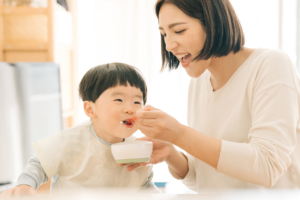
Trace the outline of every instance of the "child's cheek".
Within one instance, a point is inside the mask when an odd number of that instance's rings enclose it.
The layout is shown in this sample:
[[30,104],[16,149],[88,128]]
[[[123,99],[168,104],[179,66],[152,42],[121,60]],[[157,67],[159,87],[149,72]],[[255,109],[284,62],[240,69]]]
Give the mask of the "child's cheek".
[[106,119],[107,123],[108,122],[115,120],[119,120],[119,113],[116,112],[113,108],[107,107],[105,111]]

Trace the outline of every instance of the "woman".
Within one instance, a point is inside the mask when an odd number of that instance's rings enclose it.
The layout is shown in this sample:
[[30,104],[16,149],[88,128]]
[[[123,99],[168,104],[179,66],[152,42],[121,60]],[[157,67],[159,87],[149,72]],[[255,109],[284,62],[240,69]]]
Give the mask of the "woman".
[[[137,114],[140,123],[139,128],[148,138],[154,142],[154,149],[150,163],[155,164],[159,162],[166,161],[173,176],[195,191],[202,189],[251,188],[271,187],[276,188],[300,188],[300,145],[296,142],[300,139],[299,120],[299,80],[296,70],[287,55],[281,51],[264,49],[251,49],[244,47],[244,35],[238,19],[229,1],[230,0],[158,0],[155,7],[161,35],[161,41],[163,68],[177,69],[179,62],[191,78],[189,89],[188,102],[188,126],[183,125],[173,118],[160,110],[148,105],[151,111],[140,110]],[[149,163],[129,165],[127,170],[132,170],[140,165],[144,165]],[[186,151],[187,155],[176,150],[172,144],[177,146]]]

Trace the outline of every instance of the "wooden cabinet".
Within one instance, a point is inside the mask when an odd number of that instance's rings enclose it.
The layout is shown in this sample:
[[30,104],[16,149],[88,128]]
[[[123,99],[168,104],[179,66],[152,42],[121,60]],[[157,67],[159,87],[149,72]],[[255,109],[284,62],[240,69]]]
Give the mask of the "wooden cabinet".
[[0,0],[0,61],[5,62],[55,62],[60,64],[62,101],[64,123],[65,129],[73,125],[74,117],[73,84],[73,27],[72,14],[52,0],[40,0],[42,6],[25,5],[31,0],[23,0],[24,4],[21,6],[12,4],[17,0]]

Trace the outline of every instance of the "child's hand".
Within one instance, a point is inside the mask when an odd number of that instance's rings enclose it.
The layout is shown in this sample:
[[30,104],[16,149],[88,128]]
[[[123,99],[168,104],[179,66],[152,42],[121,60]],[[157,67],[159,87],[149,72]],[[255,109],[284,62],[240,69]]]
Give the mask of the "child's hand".
[[[144,138],[139,138],[136,140],[151,141],[153,144],[153,151],[150,159],[149,162],[141,163],[135,163],[127,166],[127,171],[131,171],[141,166],[145,166],[149,164],[156,164],[164,161],[167,159],[171,152],[172,144],[158,140],[153,139],[146,137],[142,137]],[[124,166],[127,164],[120,164],[120,166]]]
[[25,185],[21,185],[17,186],[11,189],[5,191],[1,193],[0,198],[0,199],[5,198],[13,197],[28,196],[36,196],[36,192],[31,186]]

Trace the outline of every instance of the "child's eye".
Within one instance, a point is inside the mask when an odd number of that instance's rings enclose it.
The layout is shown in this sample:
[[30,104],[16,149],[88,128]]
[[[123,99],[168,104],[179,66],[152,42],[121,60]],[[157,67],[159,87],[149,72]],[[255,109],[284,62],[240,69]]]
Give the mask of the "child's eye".
[[134,102],[134,104],[141,104],[141,102]]
[[122,99],[115,99],[114,101],[122,102]]

